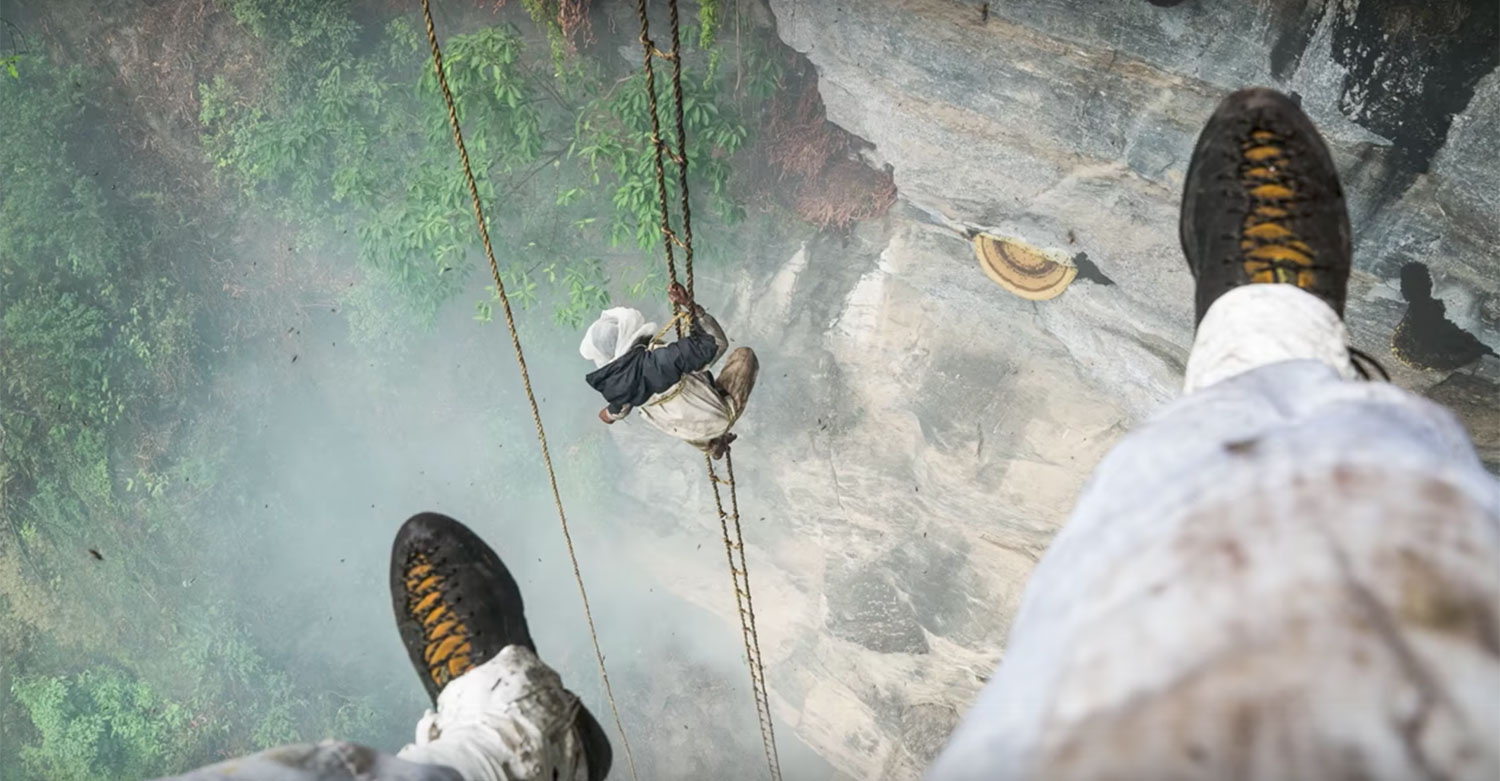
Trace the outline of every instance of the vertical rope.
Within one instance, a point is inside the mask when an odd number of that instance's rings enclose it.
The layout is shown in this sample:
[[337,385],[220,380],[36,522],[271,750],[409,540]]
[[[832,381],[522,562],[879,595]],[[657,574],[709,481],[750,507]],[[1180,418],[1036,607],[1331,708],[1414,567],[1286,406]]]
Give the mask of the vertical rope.
[[[687,314],[690,319],[696,315],[693,264],[693,252],[682,84],[679,13],[677,0],[668,0],[672,47],[668,53],[661,53],[651,41],[645,0],[637,0],[636,5],[641,25],[640,33],[660,216],[660,223],[670,284],[678,284],[673,244],[682,247],[688,299]],[[731,457],[726,450],[725,481],[716,476],[711,457],[705,453],[705,463],[728,561],[763,747],[772,781],[782,780],[771,711],[756,627]],[[665,179],[653,60],[656,56],[671,60],[676,146],[673,156],[677,167],[682,227],[681,238],[671,229]],[[720,487],[721,482],[728,484],[733,518],[733,537],[730,531],[730,514],[725,512]],[[679,320],[678,335],[682,337],[683,331]]]
[[682,213],[684,265],[687,292],[690,312],[694,298],[693,250],[688,181],[688,162],[681,77],[681,67],[678,0],[669,0],[669,6],[672,48],[669,56],[672,61],[672,80],[675,111],[676,153],[680,195],[680,208]]
[[[653,59],[660,54],[649,36],[649,23],[644,0],[637,0],[636,4],[641,26],[639,37],[643,51],[643,65],[651,132],[650,136],[657,189],[659,195],[660,221],[659,229],[662,235],[669,278],[669,282],[674,285],[678,283],[673,245],[677,238],[670,227],[669,210],[665,195],[666,189],[663,156],[663,143],[660,136],[660,126]],[[695,309],[692,303],[691,289],[689,289],[689,303],[686,308],[690,318],[694,316]],[[680,319],[676,324],[676,331],[679,339],[685,334]],[[691,254],[684,244],[684,250],[690,263]],[[678,311],[677,303],[672,303],[674,314]]]
[[725,470],[730,497],[733,522],[733,541],[730,536],[729,517],[724,511],[719,485],[720,481],[715,473],[711,457],[705,454],[705,462],[711,486],[733,582],[745,649],[765,754],[773,781],[781,781],[779,758],[755,619],[748,567],[745,555],[731,451],[725,451]]
[[460,160],[489,268],[500,300],[539,442],[542,457],[583,608],[598,667],[614,720],[621,739],[632,779],[637,777],[632,753],[615,700],[597,635],[587,594],[561,500],[546,438],[511,308],[492,247],[469,157],[463,140],[454,100],[446,80],[440,47],[437,40],[429,0],[421,0],[427,34],[438,84],[446,104],[449,123]]

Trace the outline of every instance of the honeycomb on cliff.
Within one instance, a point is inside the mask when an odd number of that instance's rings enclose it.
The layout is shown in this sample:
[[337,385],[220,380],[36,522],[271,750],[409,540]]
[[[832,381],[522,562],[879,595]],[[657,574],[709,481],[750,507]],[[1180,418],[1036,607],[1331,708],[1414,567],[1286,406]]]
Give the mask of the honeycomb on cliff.
[[982,269],[995,282],[1017,296],[1030,300],[1046,300],[1056,297],[1070,284],[1077,274],[1077,268],[1064,259],[1016,240],[979,232],[973,239],[974,252]]

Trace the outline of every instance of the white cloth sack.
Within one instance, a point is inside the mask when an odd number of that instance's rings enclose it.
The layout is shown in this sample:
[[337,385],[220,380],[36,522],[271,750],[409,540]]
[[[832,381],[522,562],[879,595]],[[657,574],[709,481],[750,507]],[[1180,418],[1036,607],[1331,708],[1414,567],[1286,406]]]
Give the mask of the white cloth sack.
[[582,357],[593,362],[597,368],[601,368],[623,355],[641,337],[654,335],[658,328],[657,323],[647,322],[641,312],[631,308],[619,307],[606,310],[587,330],[580,347]]
[[727,433],[732,426],[736,416],[729,401],[713,384],[706,373],[700,371],[685,375],[679,383],[666,391],[651,398],[638,410],[648,423],[668,435],[696,444],[706,443]]

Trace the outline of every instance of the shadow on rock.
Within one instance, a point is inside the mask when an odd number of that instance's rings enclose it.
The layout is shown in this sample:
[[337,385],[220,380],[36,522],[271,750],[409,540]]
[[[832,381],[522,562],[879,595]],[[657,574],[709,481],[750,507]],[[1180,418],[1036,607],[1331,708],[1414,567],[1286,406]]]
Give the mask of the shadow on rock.
[[1447,318],[1444,303],[1433,297],[1430,272],[1425,264],[1414,262],[1403,265],[1400,274],[1401,294],[1408,304],[1407,310],[1392,336],[1392,351],[1401,360],[1414,368],[1436,370],[1450,370],[1460,368],[1486,355],[1496,355],[1495,351]]

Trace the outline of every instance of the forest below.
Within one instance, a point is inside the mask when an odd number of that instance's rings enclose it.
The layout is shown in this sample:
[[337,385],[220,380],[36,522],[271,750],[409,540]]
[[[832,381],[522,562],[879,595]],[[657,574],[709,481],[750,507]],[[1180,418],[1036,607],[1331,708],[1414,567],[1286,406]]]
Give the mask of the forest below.
[[[324,617],[311,579],[295,604],[267,603],[250,573],[271,569],[298,580],[281,535],[320,519],[301,517],[262,463],[319,459],[329,444],[267,439],[307,418],[405,416],[389,440],[333,448],[398,448],[401,426],[462,425],[485,450],[453,455],[476,475],[532,474],[536,454],[432,69],[417,4],[312,0],[143,0],[100,7],[81,1],[0,10],[0,518],[0,778],[131,779],[170,773],[275,744],[334,736],[391,748],[405,741],[422,703],[413,679],[369,685],[368,666],[297,649],[358,645],[354,631],[399,650],[388,616],[342,615],[317,637],[300,636]],[[509,291],[530,350],[571,354],[580,327],[611,302],[660,310],[664,285],[648,112],[636,30],[584,0],[445,3],[437,8],[446,64]],[[825,121],[810,66],[778,41],[751,4],[705,0],[684,14],[684,110],[700,268],[734,262],[736,247],[842,230],[885,211],[895,195],[889,175],[858,162],[857,140]],[[609,506],[609,452],[586,444],[567,448],[561,474],[576,514]],[[315,360],[333,373],[370,372],[369,394],[288,412],[288,395],[308,391],[302,371]],[[381,589],[394,510],[370,504],[381,522],[346,555],[364,588]],[[436,337],[463,357],[460,386],[425,398],[411,377]],[[535,500],[524,480],[497,480],[474,489],[496,507]],[[450,421],[451,394],[483,400],[489,419]]]

